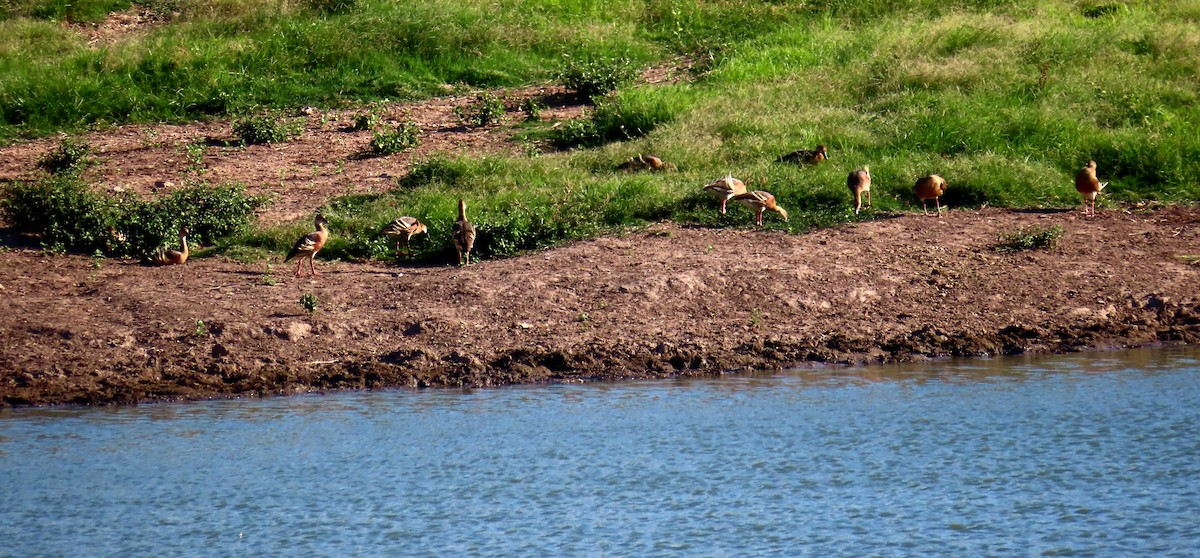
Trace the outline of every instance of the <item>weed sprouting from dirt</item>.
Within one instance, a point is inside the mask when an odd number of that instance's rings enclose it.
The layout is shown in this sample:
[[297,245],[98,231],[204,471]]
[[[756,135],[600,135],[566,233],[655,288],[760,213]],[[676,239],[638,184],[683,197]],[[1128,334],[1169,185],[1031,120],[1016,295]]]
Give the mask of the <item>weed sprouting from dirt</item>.
[[1020,228],[1014,231],[1005,232],[1000,234],[996,244],[992,247],[996,252],[1009,253],[1041,249],[1053,249],[1064,232],[1061,226],[1055,225],[1047,227],[1034,226]]
[[312,293],[305,293],[299,300],[301,307],[310,314],[314,313],[318,306],[318,298]]

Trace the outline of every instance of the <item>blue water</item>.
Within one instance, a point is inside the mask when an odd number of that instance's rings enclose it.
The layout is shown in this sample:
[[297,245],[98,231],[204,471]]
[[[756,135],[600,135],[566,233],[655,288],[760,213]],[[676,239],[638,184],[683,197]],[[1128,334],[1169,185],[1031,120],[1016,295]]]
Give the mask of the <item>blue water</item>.
[[1200,556],[1200,350],[1156,350],[1035,358],[932,363],[919,366],[800,371],[773,376],[477,390],[395,391],[114,408],[24,409],[0,412],[0,556]]

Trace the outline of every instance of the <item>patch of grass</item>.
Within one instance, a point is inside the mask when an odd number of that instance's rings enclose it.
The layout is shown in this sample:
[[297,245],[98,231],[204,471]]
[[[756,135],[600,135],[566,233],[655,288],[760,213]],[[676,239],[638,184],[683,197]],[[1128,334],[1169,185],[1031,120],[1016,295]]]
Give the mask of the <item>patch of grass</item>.
[[1055,225],[1048,227],[1041,227],[1034,225],[1007,232],[1001,233],[993,247],[996,252],[1009,253],[1042,249],[1053,249],[1064,232],[1061,226]]

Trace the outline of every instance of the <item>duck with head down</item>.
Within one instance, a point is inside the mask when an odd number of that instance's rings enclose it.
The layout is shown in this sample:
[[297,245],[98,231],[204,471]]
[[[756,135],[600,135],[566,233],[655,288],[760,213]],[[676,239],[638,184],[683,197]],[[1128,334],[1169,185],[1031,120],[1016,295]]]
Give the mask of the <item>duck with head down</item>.
[[786,210],[777,204],[775,196],[768,192],[760,190],[758,190],[735,195],[733,199],[756,212],[756,218],[755,222],[758,227],[763,225],[763,213],[768,210],[776,212],[780,214],[785,222],[788,221],[788,214]]
[[848,176],[847,181],[847,186],[854,197],[855,205],[855,214],[858,214],[863,207],[862,198],[865,193],[866,199],[866,203],[865,207],[871,208],[871,196],[870,192],[871,182],[871,178],[868,166],[864,166],[862,169],[851,172]]
[[400,238],[403,237],[405,242],[405,254],[410,252],[410,245],[412,237],[423,233],[427,233],[428,229],[426,225],[414,217],[408,216],[402,216],[392,221],[384,227],[383,234],[395,240],[395,249],[399,251]]
[[726,214],[728,201],[736,196],[747,192],[745,184],[740,180],[733,177],[729,173],[726,177],[715,180],[704,186],[703,189],[721,198],[721,213]]

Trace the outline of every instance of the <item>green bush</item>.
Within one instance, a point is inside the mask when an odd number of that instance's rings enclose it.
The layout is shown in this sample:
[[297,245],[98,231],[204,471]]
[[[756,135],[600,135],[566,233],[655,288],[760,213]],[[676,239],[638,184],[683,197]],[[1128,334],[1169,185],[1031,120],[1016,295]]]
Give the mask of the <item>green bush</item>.
[[525,122],[535,122],[540,120],[541,112],[544,107],[536,98],[528,98],[521,103],[520,109],[525,115]]
[[356,131],[367,131],[376,127],[380,121],[380,116],[374,110],[366,113],[356,114],[353,118],[352,130]]
[[394,154],[414,148],[420,145],[420,128],[413,121],[407,121],[388,129],[376,131],[369,146],[372,154],[379,156]]
[[207,242],[247,229],[254,211],[266,203],[263,198],[247,196],[242,186],[237,184],[215,186],[199,185],[182,188],[161,199],[146,202],[131,194],[112,196],[96,192],[85,182],[74,176],[54,176],[40,181],[10,185],[6,190],[6,198],[0,208],[8,222],[18,231],[40,235],[43,247],[89,253],[98,252],[112,256],[145,256],[175,238],[180,228],[186,226],[196,243]]
[[52,174],[79,174],[91,161],[90,157],[91,149],[89,144],[86,140],[65,136],[57,148],[38,160],[37,166],[42,169]]
[[582,97],[591,98],[602,96],[634,82],[639,74],[639,69],[628,58],[610,58],[580,59],[568,57],[563,65],[558,71],[557,78],[560,85],[575,91]]
[[90,187],[76,176],[53,176],[36,182],[17,182],[7,187],[4,201],[0,207],[8,223],[16,230],[40,235],[43,247],[59,252],[69,250],[91,253],[98,250],[107,254],[118,247],[112,231],[120,212],[120,200],[94,192]]
[[300,134],[303,129],[303,123],[299,119],[283,117],[275,113],[265,113],[244,118],[234,122],[233,131],[246,145],[255,145],[280,143]]
[[489,92],[484,92],[476,97],[467,107],[458,106],[453,110],[460,121],[467,125],[477,127],[484,127],[501,122],[504,116],[506,108],[504,102],[494,94]]

